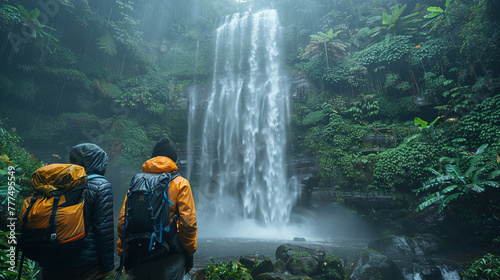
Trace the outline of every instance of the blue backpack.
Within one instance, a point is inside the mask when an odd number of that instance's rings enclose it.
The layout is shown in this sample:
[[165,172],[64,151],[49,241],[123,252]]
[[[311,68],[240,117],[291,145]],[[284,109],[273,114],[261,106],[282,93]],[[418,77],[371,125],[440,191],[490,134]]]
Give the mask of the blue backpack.
[[171,181],[179,175],[178,173],[139,173],[132,178],[127,195],[127,199],[125,207],[123,235],[122,236],[122,244],[123,254],[119,272],[124,266],[128,267],[137,265],[159,257],[181,252],[182,251],[177,232],[177,221],[178,211],[177,209],[171,222],[170,219],[170,206],[175,206],[168,197],[168,190]]

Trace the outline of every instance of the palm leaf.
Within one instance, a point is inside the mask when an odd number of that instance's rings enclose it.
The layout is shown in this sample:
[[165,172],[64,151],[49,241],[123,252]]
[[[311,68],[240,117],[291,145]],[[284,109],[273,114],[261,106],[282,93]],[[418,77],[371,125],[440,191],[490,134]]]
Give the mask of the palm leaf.
[[445,11],[442,8],[438,7],[429,7],[428,6],[427,11],[435,13],[442,13]]
[[500,184],[498,182],[492,181],[487,181],[483,182],[484,185],[495,188],[500,188]]
[[486,166],[484,166],[478,169],[478,170],[474,172],[472,179],[472,182],[478,182],[479,178],[479,177],[481,174],[486,168]]
[[476,155],[480,154],[484,152],[488,145],[489,144],[485,144],[481,145],[478,149],[477,148]]
[[[461,171],[457,165],[449,165],[446,167],[447,171],[449,170],[453,171],[453,173],[457,175],[461,178],[464,176]],[[462,178],[461,180],[465,183],[466,183]]]
[[441,200],[444,198],[438,193],[434,193],[426,197],[426,200],[417,206],[416,210],[417,212],[420,211],[436,202]]
[[449,186],[442,190],[442,193],[447,193],[451,192],[457,188],[461,186],[459,185],[451,185],[453,186]]
[[448,196],[444,199],[438,208],[438,213],[442,211],[450,202],[459,197],[463,193],[456,193]]
[[478,184],[474,183],[470,184],[465,185],[465,187],[477,193],[480,193],[484,191],[485,189],[484,187]]
[[488,177],[489,180],[494,179],[500,175],[500,170],[496,170],[492,172],[491,172]]
[[426,170],[427,170],[434,174],[434,175],[439,176],[440,176],[440,177],[444,175],[440,173],[434,169],[430,167],[426,167],[426,168],[423,169]]

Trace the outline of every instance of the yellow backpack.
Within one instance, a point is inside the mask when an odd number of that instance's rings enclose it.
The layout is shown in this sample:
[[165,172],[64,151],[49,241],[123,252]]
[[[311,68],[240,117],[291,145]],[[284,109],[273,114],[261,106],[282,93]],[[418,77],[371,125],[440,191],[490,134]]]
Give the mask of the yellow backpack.
[[74,255],[79,253],[81,248],[85,241],[86,227],[85,228],[84,209],[87,177],[83,167],[71,164],[51,164],[38,169],[32,176],[31,180],[33,187],[33,195],[24,201],[20,216],[21,226],[21,234],[18,245],[24,256],[41,263],[45,266],[63,266],[72,259]]

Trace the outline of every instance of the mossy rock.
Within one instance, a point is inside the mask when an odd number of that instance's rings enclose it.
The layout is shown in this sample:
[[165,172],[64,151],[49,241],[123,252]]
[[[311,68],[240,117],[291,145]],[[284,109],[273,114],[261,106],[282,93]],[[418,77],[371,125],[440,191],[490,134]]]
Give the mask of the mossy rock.
[[365,249],[354,252],[345,259],[346,264],[346,272],[350,275],[351,279],[380,279],[403,280],[404,277],[400,270],[393,261],[386,256],[372,249]]
[[350,279],[345,270],[342,264],[338,258],[332,255],[327,254],[324,261],[321,265],[321,270],[320,274],[314,277],[315,280],[350,280]]
[[284,261],[280,259],[274,263],[274,273],[281,274],[286,273],[286,263],[282,262]]
[[298,252],[305,252],[309,254],[319,263],[323,262],[324,258],[325,258],[326,254],[325,252],[317,249],[312,249],[299,246],[290,244],[287,243],[279,246],[276,251],[276,258],[277,260],[281,259],[283,262],[288,263],[289,259]]
[[274,271],[274,266],[271,260],[267,257],[257,254],[256,255],[246,256],[241,256],[239,260],[240,263],[250,270],[251,273],[254,277],[260,274]]
[[317,273],[320,268],[320,264],[310,253],[306,252],[298,252],[290,257],[287,263],[287,269],[291,274],[296,275],[300,275],[309,276]]

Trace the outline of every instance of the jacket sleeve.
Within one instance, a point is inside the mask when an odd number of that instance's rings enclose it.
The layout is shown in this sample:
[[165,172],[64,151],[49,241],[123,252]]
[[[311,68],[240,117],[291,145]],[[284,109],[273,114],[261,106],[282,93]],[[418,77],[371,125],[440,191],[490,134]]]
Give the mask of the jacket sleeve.
[[111,185],[110,183],[106,181],[100,185],[99,190],[96,194],[96,198],[94,202],[95,207],[94,220],[94,226],[96,229],[96,242],[100,267],[103,272],[108,272],[114,269],[114,237],[113,204],[113,195]]
[[179,190],[177,204],[178,202],[179,216],[179,229],[178,227],[180,241],[182,246],[187,252],[190,257],[196,252],[197,246],[196,238],[197,236],[197,222],[196,218],[194,201],[190,185],[188,181],[183,178],[179,185]]
[[119,217],[117,227],[117,232],[119,239],[118,237],[117,246],[118,256],[121,257],[122,255],[122,243],[124,224],[124,219],[125,209],[127,198],[127,196],[126,195],[119,215]]

